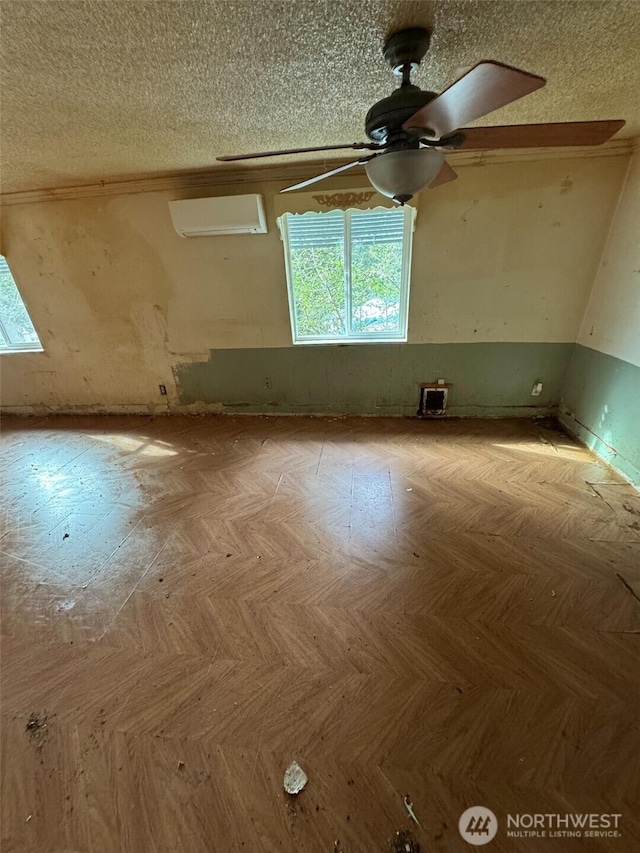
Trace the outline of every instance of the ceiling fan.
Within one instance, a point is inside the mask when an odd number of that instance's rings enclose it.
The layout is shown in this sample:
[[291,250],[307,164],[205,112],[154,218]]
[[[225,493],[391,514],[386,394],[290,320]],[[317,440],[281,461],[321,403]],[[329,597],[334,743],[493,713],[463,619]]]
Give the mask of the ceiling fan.
[[374,104],[365,118],[365,130],[370,142],[314,147],[219,157],[218,161],[233,161],[289,154],[346,149],[365,150],[375,152],[286,188],[282,192],[297,190],[358,165],[364,165],[369,181],[377,191],[402,205],[425,187],[433,188],[455,179],[457,175],[445,160],[443,151],[456,149],[479,150],[530,147],[598,145],[606,141],[626,123],[622,120],[499,126],[466,128],[461,127],[546,85],[544,78],[502,63],[482,60],[440,94],[424,90],[411,83],[411,73],[417,69],[429,46],[431,34],[426,28],[403,29],[390,36],[383,49],[384,57],[395,75],[402,78],[400,86],[390,95]]

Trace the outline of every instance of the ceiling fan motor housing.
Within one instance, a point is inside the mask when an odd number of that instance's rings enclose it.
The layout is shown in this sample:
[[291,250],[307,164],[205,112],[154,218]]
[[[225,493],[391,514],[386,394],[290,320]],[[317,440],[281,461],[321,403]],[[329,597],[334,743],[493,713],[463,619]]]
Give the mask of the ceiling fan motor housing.
[[404,66],[410,66],[412,70],[416,70],[427,51],[430,44],[430,30],[420,27],[412,27],[391,34],[387,39],[383,48],[383,54],[386,61],[397,76],[402,76]]
[[[411,84],[402,86],[394,91],[391,95],[375,103],[368,112],[365,121],[365,130],[368,137],[375,142],[384,144],[390,135],[400,131],[404,122],[410,118],[420,109],[436,97],[436,93],[423,90]],[[423,129],[420,135],[427,136],[427,131]]]

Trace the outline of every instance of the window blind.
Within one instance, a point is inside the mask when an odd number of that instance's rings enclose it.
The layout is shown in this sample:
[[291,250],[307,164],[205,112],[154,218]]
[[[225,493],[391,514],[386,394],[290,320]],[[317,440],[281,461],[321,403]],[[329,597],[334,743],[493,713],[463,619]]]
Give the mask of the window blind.
[[289,245],[291,250],[318,247],[339,246],[343,244],[345,228],[345,217],[350,216],[351,243],[402,243],[404,234],[404,212],[403,208],[375,211],[348,211],[346,215],[342,210],[323,213],[310,212],[302,215],[288,215],[288,227]]

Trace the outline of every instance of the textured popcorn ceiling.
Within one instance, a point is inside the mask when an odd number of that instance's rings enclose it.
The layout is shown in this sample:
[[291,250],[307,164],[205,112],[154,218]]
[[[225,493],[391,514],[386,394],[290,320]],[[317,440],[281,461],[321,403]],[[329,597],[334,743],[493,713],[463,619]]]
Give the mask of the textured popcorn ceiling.
[[414,82],[439,91],[480,58],[494,58],[548,77],[547,87],[477,123],[494,124],[622,118],[629,123],[620,136],[640,135],[640,3],[581,0],[445,2],[393,2],[389,0],[273,0],[186,2],[147,0],[38,1],[2,0],[2,188],[3,192],[68,186],[213,167],[216,155],[272,148],[329,144],[363,139],[363,117],[372,103],[389,93],[396,83],[380,54],[386,34],[407,25],[426,25],[434,30],[432,46]]

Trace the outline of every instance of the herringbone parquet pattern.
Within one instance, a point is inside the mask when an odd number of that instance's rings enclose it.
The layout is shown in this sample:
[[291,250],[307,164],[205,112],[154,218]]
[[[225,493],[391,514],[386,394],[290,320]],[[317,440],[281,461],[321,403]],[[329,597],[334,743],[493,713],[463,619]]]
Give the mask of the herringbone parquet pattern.
[[[2,713],[3,851],[100,853],[385,852],[397,830],[411,829],[423,852],[470,850],[457,831],[458,815],[470,805],[486,804],[503,823],[507,813],[621,812],[621,839],[508,839],[502,830],[487,849],[494,851],[618,851],[640,850],[637,810],[639,790],[640,496],[608,468],[553,427],[523,421],[422,422],[398,419],[230,418],[59,418],[5,421],[3,436]],[[283,770],[294,757],[305,767],[310,783],[296,801],[289,801],[282,789]],[[421,827],[412,822],[402,801],[408,793]]]

